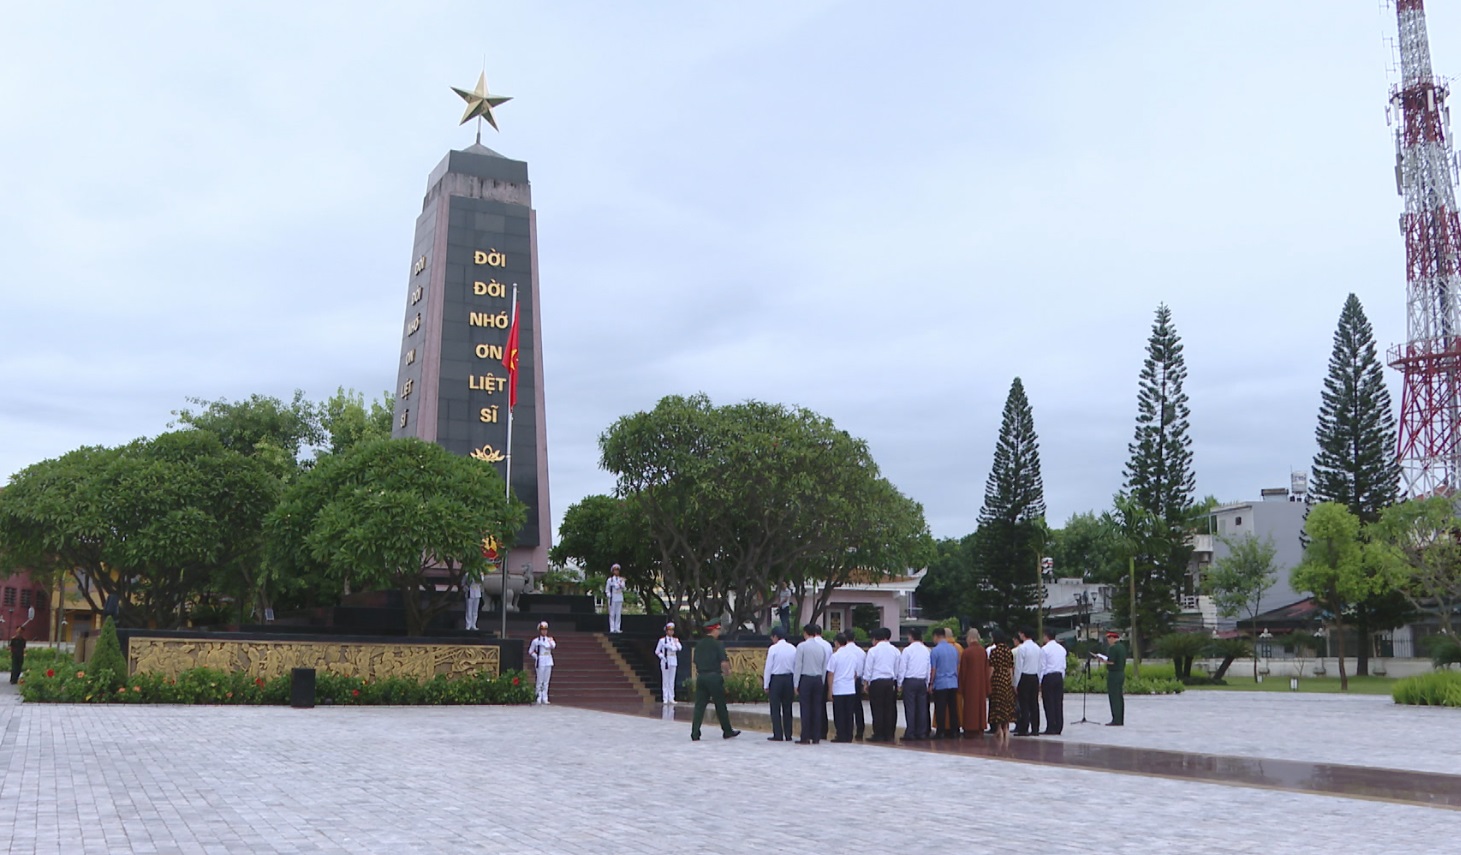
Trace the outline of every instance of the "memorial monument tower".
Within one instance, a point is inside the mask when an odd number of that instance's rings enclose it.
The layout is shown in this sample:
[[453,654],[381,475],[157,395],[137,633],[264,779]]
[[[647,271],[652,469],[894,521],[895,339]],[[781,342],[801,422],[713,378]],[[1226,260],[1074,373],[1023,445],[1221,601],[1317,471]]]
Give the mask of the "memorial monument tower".
[[[528,507],[527,519],[507,555],[500,554],[510,589],[521,593],[527,574],[544,574],[551,535],[542,362],[536,227],[526,163],[507,158],[481,144],[481,122],[498,128],[492,110],[510,98],[489,94],[484,73],[473,91],[454,89],[467,103],[461,124],[477,119],[477,141],[466,149],[450,151],[429,175],[421,213],[417,219],[409,273],[393,425],[394,437],[416,437],[491,463],[510,481],[510,492]],[[509,387],[509,332],[516,332],[516,390]],[[496,573],[483,587],[493,597],[500,591],[501,576]],[[509,409],[511,400],[511,445],[509,449]]]

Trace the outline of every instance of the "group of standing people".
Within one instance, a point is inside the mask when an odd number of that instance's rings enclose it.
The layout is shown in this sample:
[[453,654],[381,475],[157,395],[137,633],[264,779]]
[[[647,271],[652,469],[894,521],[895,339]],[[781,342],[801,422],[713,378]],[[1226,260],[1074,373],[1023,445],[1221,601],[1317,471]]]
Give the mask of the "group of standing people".
[[[769,741],[817,744],[835,731],[833,742],[893,742],[895,737],[898,695],[902,697],[905,726],[902,740],[911,741],[990,735],[1005,741],[1010,736],[1061,735],[1064,724],[1064,684],[1069,652],[1048,629],[1041,644],[1029,630],[1020,630],[1014,640],[997,630],[986,647],[977,629],[968,630],[962,651],[946,629],[934,628],[930,646],[924,643],[920,629],[909,629],[909,643],[901,650],[894,646],[889,628],[873,631],[871,648],[864,651],[850,634],[838,633],[830,644],[815,623],[804,626],[801,643],[792,646],[782,627],[773,627],[763,670],[763,687],[769,697],[772,731]],[[1126,654],[1117,632],[1108,633],[1108,688],[1114,726],[1123,724],[1122,692]],[[798,701],[802,731],[793,739],[792,703]],[[871,716],[871,735],[866,735],[862,696],[865,691]],[[1040,729],[1043,706],[1045,728]]]
[[[970,646],[962,654],[943,628],[933,630],[933,648],[923,643],[921,629],[909,630],[909,643],[900,651],[892,642],[892,633],[886,626],[872,632],[872,646],[865,652],[850,634],[838,633],[829,644],[816,623],[804,626],[802,643],[792,646],[781,627],[774,627],[763,670],[763,686],[770,700],[772,734],[768,740],[817,744],[836,730],[831,742],[894,742],[896,734],[897,702],[901,692],[905,723],[904,742],[956,737],[962,731],[959,712],[961,684],[966,708],[977,709],[979,732],[983,732],[990,681],[990,667],[976,632],[971,631]],[[793,740],[792,702],[800,702],[801,735]],[[865,691],[871,720],[870,736],[861,699]],[[833,709],[830,721],[826,711],[829,700]]]

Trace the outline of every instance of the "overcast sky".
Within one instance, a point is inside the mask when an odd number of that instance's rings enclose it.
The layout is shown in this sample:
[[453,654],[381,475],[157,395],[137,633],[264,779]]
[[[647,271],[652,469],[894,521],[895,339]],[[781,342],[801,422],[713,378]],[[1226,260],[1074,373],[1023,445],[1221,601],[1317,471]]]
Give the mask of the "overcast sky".
[[[1051,522],[1110,505],[1132,438],[1138,376],[1155,306],[1167,302],[1186,347],[1198,494],[1249,499],[1311,463],[1316,412],[1335,325],[1347,292],[1359,294],[1383,348],[1404,339],[1405,281],[1386,102],[1395,18],[1372,0],[1227,0],[1221,3],[962,2],[476,3],[86,4],[7,3],[0,43],[0,248],[8,334],[0,355],[0,478],[84,444],[116,444],[162,431],[186,397],[327,396],[342,385],[378,395],[395,384],[413,229],[429,172],[447,151],[473,141],[451,86],[472,87],[484,61],[491,90],[511,96],[486,144],[529,165],[538,224],[553,514],[613,483],[598,467],[597,436],[616,418],[672,394],[706,393],[719,404],[751,398],[807,406],[868,441],[886,476],[924,507],[935,536],[973,531],[1009,382],[1021,376],[1033,405]],[[1429,16],[1437,72],[1461,74],[1461,0],[1432,0]]]

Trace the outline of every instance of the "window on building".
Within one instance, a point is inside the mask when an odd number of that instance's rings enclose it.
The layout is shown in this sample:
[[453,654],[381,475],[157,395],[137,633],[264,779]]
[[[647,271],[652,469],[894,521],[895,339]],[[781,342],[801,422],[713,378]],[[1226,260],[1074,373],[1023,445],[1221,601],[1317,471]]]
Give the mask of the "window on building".
[[12,587],[7,587],[4,589],[3,600],[3,606],[8,607],[14,607],[16,600],[16,588]]
[[24,608],[32,606],[32,601],[33,591],[30,589],[21,589],[20,594],[20,607]]
[[1235,526],[1242,526],[1242,516],[1237,516],[1234,521]]

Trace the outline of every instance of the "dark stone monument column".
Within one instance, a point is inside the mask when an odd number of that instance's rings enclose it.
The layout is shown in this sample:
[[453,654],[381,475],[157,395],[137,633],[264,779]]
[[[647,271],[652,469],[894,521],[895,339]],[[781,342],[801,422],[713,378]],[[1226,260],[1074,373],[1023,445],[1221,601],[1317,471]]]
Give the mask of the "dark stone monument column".
[[519,338],[518,399],[513,414],[511,492],[528,506],[528,517],[505,561],[511,587],[519,588],[527,565],[536,576],[547,571],[547,552],[551,538],[535,221],[526,163],[503,157],[479,143],[448,154],[430,175],[422,212],[416,223],[396,392],[393,436],[412,436],[438,444],[455,453],[487,459],[505,472],[508,407],[507,372],[502,362],[509,331],[514,283],[518,286]]

